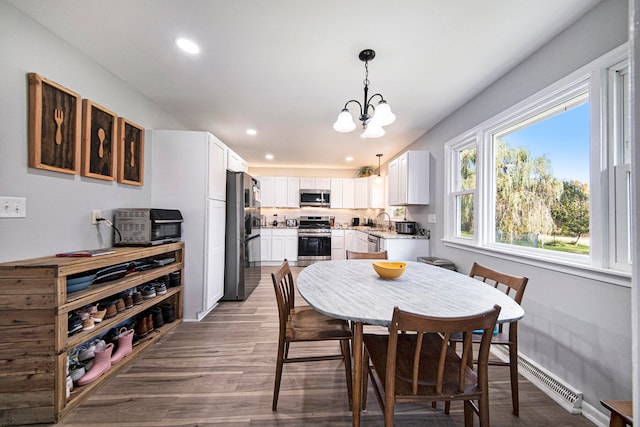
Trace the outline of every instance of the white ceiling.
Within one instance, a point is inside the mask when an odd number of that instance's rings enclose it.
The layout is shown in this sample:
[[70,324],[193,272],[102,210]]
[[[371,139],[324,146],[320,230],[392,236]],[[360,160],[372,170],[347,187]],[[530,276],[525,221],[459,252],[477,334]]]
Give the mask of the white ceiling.
[[[285,0],[8,0],[9,2],[162,107],[192,130],[209,130],[246,159],[252,167],[282,166],[354,169],[365,164],[377,166],[376,152],[385,154],[382,161],[397,153],[592,8],[600,0],[401,0],[325,0],[319,1]],[[370,94],[379,92],[387,99],[397,118],[381,139],[361,140],[358,130],[348,134],[335,133],[331,127],[346,100],[363,98],[364,67],[357,54],[364,48],[375,49],[377,56],[369,65]],[[178,50],[172,42],[177,35],[191,38],[202,47],[199,56],[190,56]],[[244,131],[254,127],[259,134],[250,137]],[[274,160],[266,161],[264,155],[272,152]],[[354,156],[354,162],[345,162],[346,156]]]

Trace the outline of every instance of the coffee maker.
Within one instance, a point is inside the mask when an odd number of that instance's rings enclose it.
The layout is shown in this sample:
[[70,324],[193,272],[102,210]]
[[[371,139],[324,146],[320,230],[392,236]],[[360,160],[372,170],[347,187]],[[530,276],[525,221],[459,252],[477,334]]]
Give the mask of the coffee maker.
[[360,218],[358,217],[353,217],[351,220],[351,226],[359,226],[360,224]]

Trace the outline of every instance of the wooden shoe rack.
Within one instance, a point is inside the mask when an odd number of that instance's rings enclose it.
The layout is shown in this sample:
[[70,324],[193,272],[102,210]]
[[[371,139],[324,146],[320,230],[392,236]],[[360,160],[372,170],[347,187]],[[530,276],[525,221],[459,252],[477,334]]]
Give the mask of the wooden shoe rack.
[[[116,253],[91,257],[45,257],[0,264],[0,425],[17,425],[56,422],[90,395],[107,380],[125,368],[154,342],[180,324],[182,320],[184,274],[180,274],[180,286],[168,287],[166,294],[156,296],[99,323],[93,329],[68,336],[68,313],[173,272],[184,270],[184,242],[149,247],[112,248]],[[175,307],[175,321],[155,329],[133,347],[133,352],[93,382],[82,387],[75,386],[67,398],[67,352],[72,349],[162,302],[171,302]],[[117,280],[91,285],[85,289],[67,294],[66,282],[67,276],[93,271],[115,265],[150,258],[174,258],[173,262],[156,268],[130,273]]]

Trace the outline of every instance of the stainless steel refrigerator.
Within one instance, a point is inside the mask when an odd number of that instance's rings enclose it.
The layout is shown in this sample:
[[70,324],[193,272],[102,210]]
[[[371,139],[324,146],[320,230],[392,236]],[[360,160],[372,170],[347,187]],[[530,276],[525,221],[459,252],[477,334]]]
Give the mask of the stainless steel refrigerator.
[[259,181],[245,173],[227,171],[227,182],[225,255],[225,275],[223,300],[243,300],[249,296],[260,280],[260,232],[261,222]]

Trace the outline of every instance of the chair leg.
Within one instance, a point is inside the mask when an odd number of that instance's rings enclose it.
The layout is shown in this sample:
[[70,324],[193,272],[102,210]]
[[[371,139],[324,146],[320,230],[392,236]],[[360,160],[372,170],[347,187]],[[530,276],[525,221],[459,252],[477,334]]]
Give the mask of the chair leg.
[[349,409],[352,409],[353,393],[352,377],[351,356],[350,345],[348,340],[341,340],[340,342],[343,360],[345,367],[345,372],[346,376],[348,397]]
[[513,415],[519,416],[519,398],[518,375],[518,366],[517,345],[512,344],[508,346],[509,348],[509,362],[510,376],[511,388]]
[[284,355],[288,347],[288,343],[284,343],[280,342],[278,346],[278,351],[277,358],[275,379],[273,395],[272,407],[272,411],[276,411],[277,409],[278,400],[282,374],[284,361]]
[[478,403],[479,421],[480,427],[490,427],[489,406],[489,401],[488,390],[486,390],[481,396]]
[[444,413],[448,415],[450,413],[450,409],[451,403],[450,401],[446,401],[445,404],[445,406]]
[[474,420],[474,416],[475,414],[473,410],[472,404],[470,401],[466,400],[462,403],[464,403],[464,423],[465,427],[473,427]]

